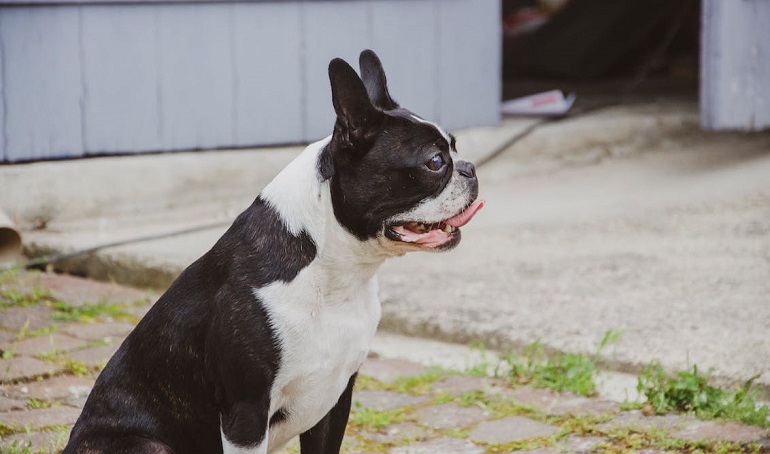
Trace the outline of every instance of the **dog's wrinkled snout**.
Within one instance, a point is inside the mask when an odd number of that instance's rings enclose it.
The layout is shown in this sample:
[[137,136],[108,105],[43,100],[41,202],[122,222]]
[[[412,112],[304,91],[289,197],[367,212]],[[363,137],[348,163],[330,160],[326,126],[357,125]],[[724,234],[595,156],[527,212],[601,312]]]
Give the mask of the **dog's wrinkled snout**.
[[467,178],[476,178],[475,166],[471,163],[467,161],[459,161],[455,164],[458,172],[463,176]]

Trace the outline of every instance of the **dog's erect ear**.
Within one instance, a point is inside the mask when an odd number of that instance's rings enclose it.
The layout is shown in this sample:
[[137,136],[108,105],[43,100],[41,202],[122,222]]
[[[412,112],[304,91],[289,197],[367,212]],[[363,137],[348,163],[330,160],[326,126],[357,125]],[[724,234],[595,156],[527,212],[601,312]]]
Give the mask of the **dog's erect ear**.
[[400,106],[390,97],[387,86],[387,80],[380,60],[373,50],[368,49],[361,52],[359,59],[359,64],[361,72],[361,76],[371,102],[377,107],[384,110],[393,110]]
[[339,138],[351,145],[366,139],[380,121],[384,114],[372,105],[363,82],[349,64],[342,59],[336,58],[329,63],[329,74],[331,85],[333,106],[337,115],[338,128],[334,130],[344,136]]

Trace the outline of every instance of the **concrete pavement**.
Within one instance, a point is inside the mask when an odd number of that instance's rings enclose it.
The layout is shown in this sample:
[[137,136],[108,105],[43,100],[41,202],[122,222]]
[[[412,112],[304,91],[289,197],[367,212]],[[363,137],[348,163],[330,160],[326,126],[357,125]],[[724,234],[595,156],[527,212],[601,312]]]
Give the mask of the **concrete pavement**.
[[[714,378],[728,383],[758,375],[757,384],[770,391],[770,304],[770,139],[768,135],[709,134],[698,131],[695,105],[658,103],[606,109],[544,126],[498,155],[499,148],[534,120],[507,121],[501,126],[457,133],[461,153],[486,162],[479,170],[482,194],[489,204],[465,230],[463,244],[447,255],[415,254],[388,263],[380,273],[384,330],[463,343],[480,340],[495,349],[520,348],[539,339],[550,352],[593,352],[607,330],[623,330],[620,340],[602,354],[607,368],[636,372],[654,360],[675,371],[696,363],[703,369],[714,368]],[[44,224],[44,229],[25,232],[25,243],[31,255],[70,251],[110,242],[222,223],[193,233],[106,249],[60,265],[63,269],[134,285],[162,287],[215,242],[227,223],[299,149],[263,150],[97,159],[0,167],[0,205],[26,227]],[[20,185],[36,181],[30,195]]]

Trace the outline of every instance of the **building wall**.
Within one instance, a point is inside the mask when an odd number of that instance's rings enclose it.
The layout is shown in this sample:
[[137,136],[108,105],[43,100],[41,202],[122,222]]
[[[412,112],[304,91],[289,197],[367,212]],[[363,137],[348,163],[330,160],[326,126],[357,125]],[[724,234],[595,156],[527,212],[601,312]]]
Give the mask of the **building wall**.
[[0,125],[0,159],[10,161],[71,157],[95,154],[240,147],[313,141],[330,133],[334,118],[327,72],[330,59],[340,56],[356,67],[359,51],[373,48],[383,61],[394,98],[424,117],[441,123],[449,129],[495,124],[499,121],[500,81],[500,9],[498,0],[379,0],[199,2],[127,2],[59,0],[56,4],[25,0],[0,0]]
[[728,129],[754,131],[770,128],[770,25],[770,0],[703,0],[701,79],[701,121],[704,128],[718,130]]

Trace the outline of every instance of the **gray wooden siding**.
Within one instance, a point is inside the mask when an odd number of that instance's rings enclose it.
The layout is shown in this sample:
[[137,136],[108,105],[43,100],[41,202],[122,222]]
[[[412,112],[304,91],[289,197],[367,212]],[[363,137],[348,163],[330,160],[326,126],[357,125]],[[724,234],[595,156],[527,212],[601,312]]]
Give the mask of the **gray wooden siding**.
[[404,105],[450,129],[495,124],[499,121],[500,79],[500,13],[498,0],[361,0],[357,1],[82,4],[47,6],[14,6],[0,0],[0,109],[2,160],[13,161],[94,154],[252,146],[312,141],[329,134],[334,120],[327,73],[329,59],[340,56],[357,67],[357,56],[363,48],[373,48],[383,60],[394,97]]
[[758,130],[770,128],[770,25],[770,0],[703,0],[701,83],[701,121],[704,128],[715,129]]

